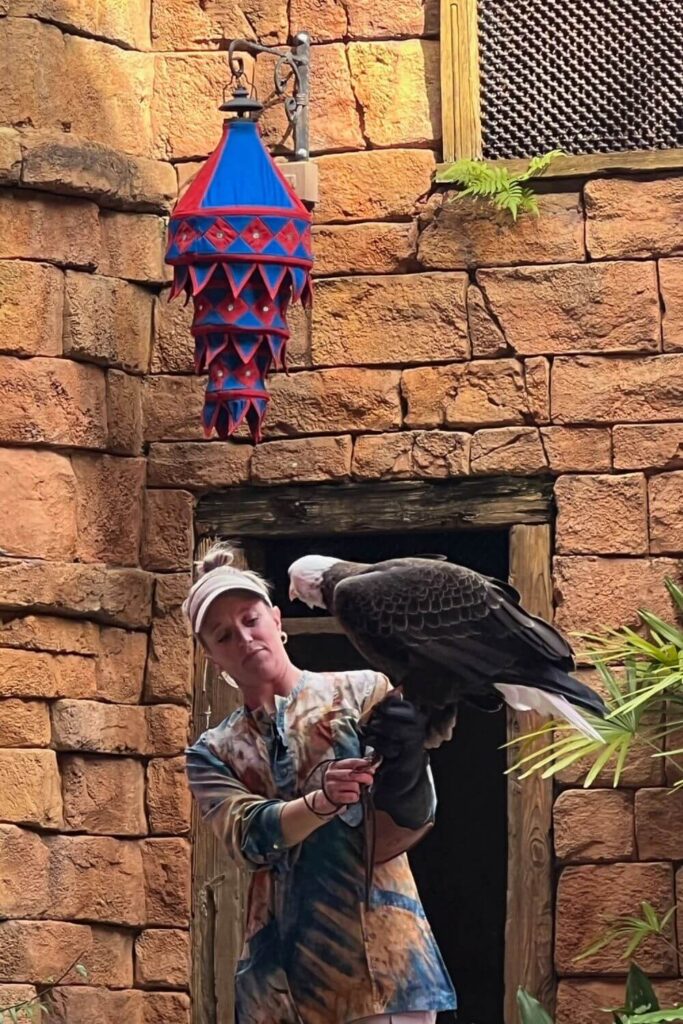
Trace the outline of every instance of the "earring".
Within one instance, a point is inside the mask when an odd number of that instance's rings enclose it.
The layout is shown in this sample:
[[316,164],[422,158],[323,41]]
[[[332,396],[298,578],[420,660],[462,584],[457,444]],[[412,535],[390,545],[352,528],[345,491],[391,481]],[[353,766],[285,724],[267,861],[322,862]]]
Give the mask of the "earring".
[[282,631],[280,635],[281,641],[283,645],[283,646],[287,644],[288,640],[288,635],[286,632]]
[[239,688],[238,685],[230,675],[227,672],[223,671],[220,674],[220,678],[227,684],[233,688]]

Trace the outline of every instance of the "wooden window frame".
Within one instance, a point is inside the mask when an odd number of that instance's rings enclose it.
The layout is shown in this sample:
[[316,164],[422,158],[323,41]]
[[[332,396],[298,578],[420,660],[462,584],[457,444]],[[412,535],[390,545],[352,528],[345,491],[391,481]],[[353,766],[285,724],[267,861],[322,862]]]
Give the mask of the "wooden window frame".
[[[388,483],[233,489],[201,498],[195,515],[198,558],[215,537],[241,542],[245,560],[259,569],[259,538],[386,532],[504,528],[509,529],[509,577],[528,609],[549,619],[552,615],[551,556],[552,481],[543,477],[493,478],[465,478],[435,483],[396,482]],[[553,1010],[556,984],[553,962],[552,780],[535,775],[523,782],[508,776],[508,872],[505,941],[505,1024],[518,1024],[516,993],[521,984]],[[210,830],[201,824],[193,810],[192,1024],[220,1024],[233,1019],[232,966],[239,955],[245,888],[239,872],[223,852]],[[193,723],[194,735],[223,719],[238,705],[238,694],[209,670],[200,645],[196,649]],[[340,630],[334,618],[285,620],[289,633],[334,633]],[[527,713],[521,723],[514,711],[508,714],[508,737],[534,728],[541,720]]]
[[[480,158],[482,154],[479,53],[477,22],[477,0],[440,0],[441,79],[443,162],[437,166],[437,178],[454,161],[465,158]],[[578,155],[557,158],[544,174],[544,178],[560,178],[610,172],[668,170],[683,168],[683,148],[662,150],[646,150]],[[523,171],[529,162],[525,158],[492,161],[513,171]]]

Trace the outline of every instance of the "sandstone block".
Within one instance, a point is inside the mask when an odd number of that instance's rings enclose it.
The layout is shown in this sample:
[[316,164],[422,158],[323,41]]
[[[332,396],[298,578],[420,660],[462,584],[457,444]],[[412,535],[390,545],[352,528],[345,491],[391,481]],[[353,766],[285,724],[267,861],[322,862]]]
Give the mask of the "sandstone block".
[[179,487],[191,490],[201,490],[234,486],[248,482],[252,452],[251,446],[228,441],[224,442],[213,441],[201,443],[186,442],[174,443],[157,443],[150,446],[148,465],[148,485],[159,487]]
[[449,478],[467,474],[469,470],[470,436],[463,433],[447,431],[416,431],[412,451],[412,470],[414,475],[420,478]]
[[[133,938],[129,933],[92,925],[50,921],[5,921],[0,924],[0,979],[23,978],[43,985],[60,976],[68,964],[78,958],[88,970],[87,984],[104,985],[114,988],[123,987],[133,984]],[[83,985],[84,979],[75,969],[63,979],[67,985]]]
[[[68,117],[71,87],[65,80],[66,64],[64,38],[56,27],[25,18],[3,17],[0,23],[0,87],[3,97],[3,120],[6,125],[24,126],[28,124],[35,128],[59,127],[60,117]],[[40,67],[41,75],[34,75],[34,69]],[[8,13],[8,5],[1,10],[3,15]]]
[[451,427],[460,428],[524,424],[529,413],[529,406],[524,384],[521,364],[513,360],[499,359],[404,370],[402,377],[402,393],[407,404],[406,425],[413,427]]
[[638,608],[646,608],[668,621],[674,616],[673,606],[664,586],[664,577],[671,577],[680,585],[683,581],[683,564],[674,559],[658,558],[651,559],[582,557],[560,557],[554,560],[556,624],[567,633],[574,631],[598,631],[608,627],[630,626],[635,628],[639,625]]
[[656,265],[649,262],[617,262],[534,267],[478,271],[477,281],[487,297],[488,303],[510,346],[516,353],[529,355],[595,351],[657,351],[660,343],[660,317]]
[[92,658],[75,655],[52,655],[46,653],[0,648],[0,695],[8,697],[79,698],[94,696],[96,689],[95,663]]
[[145,754],[148,746],[147,737],[146,709],[142,707],[122,705],[106,704],[90,700],[58,700],[52,707],[52,733],[54,746],[61,751],[81,751],[116,754]]
[[555,854],[564,863],[618,861],[634,859],[635,852],[633,796],[625,792],[567,790],[559,795],[553,809]]
[[651,551],[658,553],[676,553],[683,552],[683,472],[670,472],[651,477],[648,483],[650,544]]
[[150,44],[150,0],[142,0],[134,6],[123,3],[106,4],[102,7],[89,3],[85,0],[9,0],[8,14],[15,16],[37,18],[43,21],[53,22],[61,27],[70,28],[89,36],[97,36],[122,46],[140,50],[148,49]]
[[64,612],[95,617],[107,623],[137,628],[147,626],[150,620],[152,580],[147,573],[131,569],[118,570],[68,564],[9,560],[0,558],[0,608],[7,609],[29,608],[36,611]]
[[152,37],[154,48],[161,50],[192,50],[207,48],[215,49],[215,44],[237,38],[258,39],[264,44],[285,43],[288,35],[287,4],[282,0],[249,0],[238,7],[227,0],[219,0],[209,6],[198,5],[188,7],[184,0],[167,0],[153,5],[152,18]]
[[551,400],[554,423],[606,422],[630,422],[680,420],[680,411],[683,400],[683,355],[673,354],[628,359],[581,356],[570,357],[560,356],[554,359],[551,384]]
[[82,986],[60,986],[51,994],[51,1017],[55,1024],[89,1024],[94,1021],[110,1024],[123,1020],[128,1024],[144,1024],[143,994],[140,990],[126,989],[115,991],[105,988]]
[[436,269],[450,269],[525,263],[541,264],[579,261],[585,259],[583,236],[583,218],[580,198],[577,192],[539,196],[539,218],[523,217],[513,226],[507,214],[493,214],[487,206],[468,199],[457,199],[451,195],[440,197],[428,208],[419,240],[418,257],[423,266]]
[[181,988],[189,985],[190,961],[190,941],[189,932],[176,929],[153,929],[144,931],[136,939],[135,948],[136,970],[136,984],[147,987],[168,988]]
[[413,38],[438,34],[438,5],[432,0],[423,3],[419,0],[400,0],[395,4],[384,2],[368,5],[359,0],[349,0],[345,5],[336,0],[293,0],[291,10],[291,24],[304,24],[312,26],[312,36],[317,41],[349,38],[354,39]]
[[190,629],[181,608],[191,584],[190,573],[157,578],[155,594],[154,615],[145,680],[145,700],[149,703],[170,702],[190,705],[192,692],[193,660],[193,647]]
[[288,436],[315,433],[343,433],[349,430],[383,431],[398,427],[401,421],[401,409],[399,393],[399,372],[391,370],[377,370],[358,368],[339,368],[320,371],[298,372],[289,376],[277,375],[271,381],[272,398],[265,425],[265,433],[267,437]]
[[[627,864],[597,865],[565,868],[558,882],[556,918],[557,923],[555,957],[557,972],[562,975],[572,974],[578,970],[574,958],[604,930],[605,922],[619,915],[637,913],[643,900],[648,900],[661,915],[673,904],[673,881],[671,865],[658,863],[646,864]],[[655,976],[670,976],[676,973],[676,957],[668,947],[654,939],[648,939],[639,947],[638,962],[643,970]],[[623,945],[616,942],[581,962],[579,968],[584,975],[600,974],[611,975],[624,973]]]
[[190,1024],[190,1000],[188,995],[182,992],[143,992],[143,1024]]
[[127,758],[88,757],[65,755],[60,758],[65,830],[107,835],[133,836],[147,834],[144,798],[144,765],[139,761]]
[[57,356],[62,354],[62,325],[64,298],[64,275],[60,270],[47,264],[31,263],[25,261],[3,260],[0,264],[0,351],[14,355],[31,356]]
[[64,40],[66,86],[69,91],[67,117],[75,134],[124,152],[150,157],[155,137],[152,124],[152,90],[156,84],[154,63],[148,54],[122,50],[116,46],[66,33]]
[[0,448],[0,546],[6,554],[19,557],[70,558],[75,554],[77,541],[76,482],[70,460],[64,456],[50,452]]
[[433,144],[441,135],[440,85],[439,72],[439,47],[436,41],[410,40],[399,42],[349,43],[348,56],[355,97],[363,111],[363,131],[371,146],[401,146]]
[[352,470],[355,477],[361,479],[447,478],[467,474],[469,467],[470,435],[459,432],[430,430],[374,435],[363,435],[357,438],[355,443]]
[[550,427],[541,427],[541,437],[550,469],[555,473],[576,472],[599,472],[608,471],[611,467],[611,448],[609,428],[575,427]]
[[657,181],[614,179],[596,179],[588,182],[585,189],[587,245],[592,258],[642,257],[652,254],[668,255],[683,251],[683,244],[675,226],[679,222],[683,208],[683,182],[676,177]]
[[101,448],[106,444],[107,434],[104,375],[99,368],[59,359],[38,358],[26,360],[5,356],[0,358],[0,442],[27,444],[50,444],[62,446]]
[[138,377],[116,370],[109,370],[106,374],[106,396],[108,431],[107,448],[119,454],[138,455],[142,452],[143,438],[142,399],[142,380]]
[[95,361],[144,372],[149,364],[153,296],[137,285],[107,277],[67,272],[64,332],[64,353],[76,358]]
[[144,568],[154,571],[188,570],[191,566],[193,546],[193,521],[194,501],[191,493],[180,490],[146,490],[145,496],[144,532],[142,546],[142,564]]
[[101,205],[118,209],[164,212],[169,209],[177,193],[177,177],[171,164],[125,153],[115,148],[58,130],[24,132],[21,136],[21,179],[24,186],[59,194],[80,196],[97,200]]
[[435,167],[434,154],[424,150],[400,148],[387,150],[371,150],[359,153],[324,156],[316,159],[320,177],[320,201],[316,206],[315,217],[316,223],[397,219],[409,216],[413,213],[419,197],[429,192]]
[[25,701],[18,699],[11,698],[0,700],[0,747],[18,748],[23,747],[45,747],[49,745],[51,736],[49,710],[48,704],[40,701]]
[[615,469],[637,469],[660,468],[672,469],[683,468],[683,423],[665,423],[667,424],[623,425],[616,425],[613,429],[614,461]]
[[313,245],[315,253],[315,272],[318,276],[346,274],[401,274],[413,266],[416,249],[416,232],[413,224],[397,223],[362,223],[345,225],[317,225],[313,231]]
[[18,184],[21,176],[22,166],[22,156],[20,142],[20,134],[12,128],[4,127],[0,129],[0,181],[4,185],[11,185]]
[[161,284],[170,279],[172,269],[163,262],[166,243],[166,221],[158,216],[116,212],[103,212],[100,219],[103,245],[102,258],[99,269],[100,273],[116,278],[121,278],[142,283]]
[[499,429],[492,429],[477,431],[472,438],[470,461],[471,472],[485,474],[522,474],[542,472],[547,469],[547,460],[538,429],[533,427],[504,427]]
[[[153,156],[162,160],[196,159],[205,157],[214,149],[220,139],[223,116],[218,108],[215,97],[221,97],[226,80],[225,59],[223,54],[217,53],[157,55],[153,61],[153,78],[154,84],[151,112],[152,137],[154,141]],[[245,63],[247,73],[251,75],[251,65],[248,59]]]
[[470,352],[466,307],[467,277],[463,274],[438,274],[402,275],[343,278],[319,282],[316,291],[313,326],[312,357],[315,365],[372,365],[392,363],[424,363],[468,358]]
[[526,358],[523,362],[524,381],[528,398],[529,410],[532,421],[536,423],[549,423],[551,417],[550,406],[550,363],[548,359],[542,356]]
[[467,306],[468,326],[473,358],[492,358],[497,356],[510,355],[510,350],[502,331],[491,314],[481,289],[474,285],[470,285],[467,290]]
[[147,654],[147,634],[143,632],[131,632],[114,628],[102,628],[96,667],[97,690],[96,695],[99,700],[113,703],[132,704],[141,701]]
[[648,546],[647,517],[647,484],[643,474],[623,474],[619,475],[563,475],[555,482],[555,496],[558,512],[556,527],[556,551],[561,554],[645,554]]
[[166,440],[195,440],[204,439],[202,416],[206,380],[198,376],[163,376],[145,377],[142,394],[144,434],[144,440],[152,442]]
[[277,441],[266,443],[254,449],[251,464],[251,475],[254,482],[267,484],[293,482],[300,483],[340,480],[349,476],[353,443],[351,437],[347,435],[339,437],[320,437],[308,439]]
[[24,615],[10,618],[0,624],[0,647],[9,647],[54,653],[96,656],[100,650],[100,627],[90,621],[47,616]]
[[146,467],[144,459],[133,459],[110,456],[83,455],[74,455],[72,462],[78,489],[78,552],[81,560],[132,566],[138,564],[142,527],[142,505]]
[[667,789],[641,789],[635,795],[635,827],[639,858],[643,860],[680,860],[683,847],[683,791],[679,789],[674,791]]
[[1,190],[0,195],[0,258],[41,260],[51,263],[88,270],[96,269],[101,255],[101,247],[97,205],[89,201],[45,196],[32,192]]
[[683,259],[671,259],[659,261],[659,279],[662,301],[664,306],[663,321],[663,346],[665,351],[683,350]]
[[169,927],[188,927],[191,904],[191,847],[188,840],[178,838],[147,839],[141,842],[144,875],[146,920],[148,924]]
[[189,833],[191,821],[191,797],[185,773],[185,757],[152,759],[147,766],[147,781],[146,800],[151,832],[155,834],[171,834],[175,835]]
[[43,915],[50,904],[49,852],[46,842],[38,833],[21,829],[13,825],[0,825],[0,914],[2,918],[33,917]]
[[158,704],[144,709],[147,731],[147,744],[145,752],[148,756],[169,756],[181,754],[185,749],[189,741],[190,715],[187,709],[169,704]]
[[324,46],[313,46],[311,58],[315,63],[317,88],[311,92],[310,124],[311,138],[311,151],[315,153],[338,150],[365,149],[365,140],[359,115],[358,98],[352,79],[353,66],[344,44],[336,43]]
[[63,751],[79,751],[110,754],[165,756],[177,755],[186,747],[189,725],[187,710],[170,705],[158,705],[151,707],[109,705],[92,701],[59,700],[52,707],[52,735],[56,748]]
[[51,829],[62,828],[62,803],[59,772],[54,751],[41,750],[0,749],[0,821]]
[[142,864],[142,842],[97,836],[55,836],[46,841],[49,851],[51,899],[50,915],[58,919],[93,921],[134,927],[142,925],[146,919]]
[[193,312],[192,302],[186,306],[178,299],[168,302],[168,292],[164,291],[155,299],[153,341],[151,363],[151,372],[155,374],[170,373],[191,374],[194,369],[194,339],[190,332]]
[[0,984],[0,1006],[7,1007],[30,1002],[36,999],[37,991],[35,987],[30,985],[12,984]]

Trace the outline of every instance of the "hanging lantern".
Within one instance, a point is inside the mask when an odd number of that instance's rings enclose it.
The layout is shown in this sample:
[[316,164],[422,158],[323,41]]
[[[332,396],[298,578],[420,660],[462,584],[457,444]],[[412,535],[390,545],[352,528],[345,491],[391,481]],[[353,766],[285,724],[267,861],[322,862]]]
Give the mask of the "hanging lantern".
[[286,180],[264,146],[256,119],[263,107],[238,86],[232,101],[221,107],[238,115],[225,121],[221,141],[177,203],[170,219],[166,261],[175,268],[171,299],[184,292],[194,303],[192,331],[195,339],[195,372],[208,374],[203,414],[204,433],[227,439],[245,422],[255,443],[261,439],[261,426],[270,400],[265,381],[270,370],[285,368],[288,337],[287,312],[291,302],[310,303],[312,262],[310,228],[311,215]]

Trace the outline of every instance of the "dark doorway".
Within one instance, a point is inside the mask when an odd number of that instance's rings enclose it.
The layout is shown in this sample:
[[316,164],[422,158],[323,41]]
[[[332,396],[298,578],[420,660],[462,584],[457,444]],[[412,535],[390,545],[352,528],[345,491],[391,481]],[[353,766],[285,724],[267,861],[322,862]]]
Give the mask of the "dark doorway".
[[[435,828],[409,857],[430,923],[459,995],[459,1024],[499,1024],[503,1020],[507,859],[507,786],[505,768],[506,715],[502,712],[489,714],[465,708],[460,716],[454,740],[431,754],[439,804]],[[508,530],[424,533],[412,530],[404,532],[268,539],[260,537],[249,561],[275,583],[275,599],[286,620],[320,617],[299,603],[290,604],[287,594],[287,567],[295,558],[312,552],[363,561],[429,553],[443,553],[452,561],[505,580],[508,576]],[[290,650],[294,663],[311,670],[352,669],[366,664],[342,634],[291,631]]]

